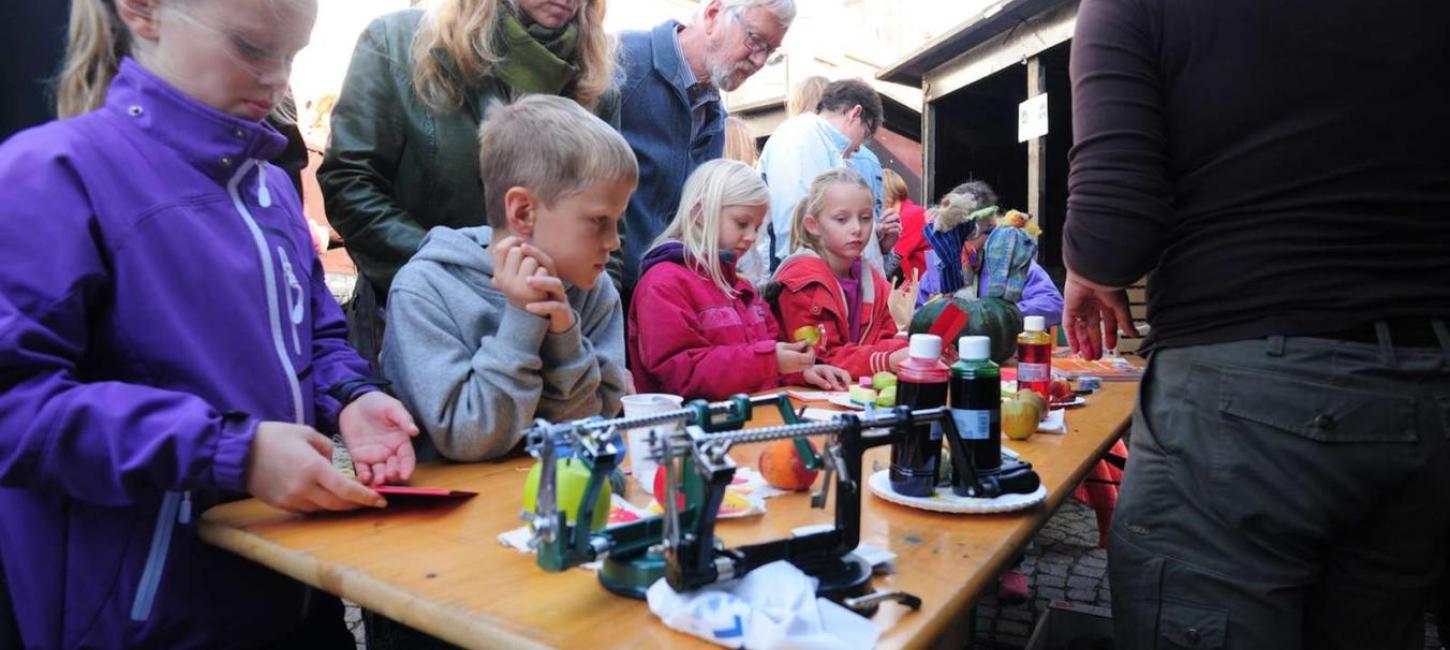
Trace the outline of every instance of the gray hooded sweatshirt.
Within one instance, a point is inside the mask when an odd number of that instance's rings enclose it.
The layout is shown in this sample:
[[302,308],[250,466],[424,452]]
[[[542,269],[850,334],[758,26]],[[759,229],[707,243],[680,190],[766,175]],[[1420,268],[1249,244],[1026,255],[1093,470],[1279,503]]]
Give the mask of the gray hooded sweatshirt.
[[382,354],[383,373],[441,455],[452,460],[473,461],[494,458],[512,451],[537,416],[554,422],[594,416],[612,417],[619,411],[626,386],[624,320],[616,287],[605,273],[590,291],[566,285],[567,296],[577,315],[575,327],[559,335],[548,333],[548,319],[511,306],[504,295],[492,287],[491,227],[483,226],[460,229],[434,228],[426,235],[417,253],[403,266],[392,284],[387,304],[387,325]]

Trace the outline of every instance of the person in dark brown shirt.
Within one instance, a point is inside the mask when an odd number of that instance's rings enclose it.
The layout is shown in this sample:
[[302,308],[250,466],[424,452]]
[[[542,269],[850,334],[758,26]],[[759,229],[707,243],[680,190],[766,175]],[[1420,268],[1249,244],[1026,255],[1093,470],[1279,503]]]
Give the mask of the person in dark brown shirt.
[[1075,145],[1070,155],[1064,323],[1074,350],[1094,358],[1129,325],[1124,286],[1148,275],[1149,364],[1131,434],[1132,452],[1110,540],[1110,572],[1119,648],[1402,648],[1423,646],[1425,600],[1450,540],[1450,224],[1450,3],[1442,0],[1082,0],[1071,55]]

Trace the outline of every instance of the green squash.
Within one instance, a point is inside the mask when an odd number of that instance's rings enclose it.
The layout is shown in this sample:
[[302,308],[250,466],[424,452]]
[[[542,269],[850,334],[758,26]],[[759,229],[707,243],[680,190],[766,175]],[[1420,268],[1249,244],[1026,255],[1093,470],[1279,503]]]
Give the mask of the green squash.
[[[988,336],[991,340],[991,359],[1000,364],[1016,354],[1016,338],[1023,328],[1023,317],[1015,303],[1001,298],[990,297],[978,299],[969,298],[965,290],[952,295],[939,295],[917,309],[910,323],[909,330],[910,334],[929,333],[940,335],[945,345],[955,345],[961,336]],[[946,309],[948,305],[954,305],[959,311]],[[963,320],[959,314],[966,315]]]

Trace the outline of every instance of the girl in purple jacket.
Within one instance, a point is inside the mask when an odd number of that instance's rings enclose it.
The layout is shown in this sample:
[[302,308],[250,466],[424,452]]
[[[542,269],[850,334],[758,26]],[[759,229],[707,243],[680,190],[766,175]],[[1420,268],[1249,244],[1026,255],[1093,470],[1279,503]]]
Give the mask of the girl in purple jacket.
[[[293,56],[309,39],[316,0],[78,0],[72,3],[71,47],[60,90],[63,119],[16,135],[0,147],[0,437],[0,555],[25,647],[353,647],[337,600],[199,541],[194,520],[209,505],[250,496],[295,512],[384,506],[380,495],[364,485],[404,480],[412,471],[412,418],[366,376],[367,365],[346,346],[344,320],[326,288],[294,191],[283,171],[265,162],[283,151],[285,139],[262,121],[283,95]],[[348,479],[330,465],[331,442],[318,431],[339,432],[351,448],[360,482]]]

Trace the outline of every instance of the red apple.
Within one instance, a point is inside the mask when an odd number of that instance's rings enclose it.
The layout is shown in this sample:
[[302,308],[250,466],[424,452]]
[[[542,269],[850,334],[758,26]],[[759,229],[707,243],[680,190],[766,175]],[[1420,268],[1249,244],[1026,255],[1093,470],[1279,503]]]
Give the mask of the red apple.
[[1070,382],[1065,379],[1054,379],[1049,386],[1049,395],[1052,402],[1063,402],[1070,401],[1076,397]]
[[[795,491],[806,489],[812,485],[819,471],[806,469],[792,439],[771,441],[760,454],[758,465],[760,472],[771,486],[780,489]],[[812,451],[816,452],[814,445],[807,441]]]

